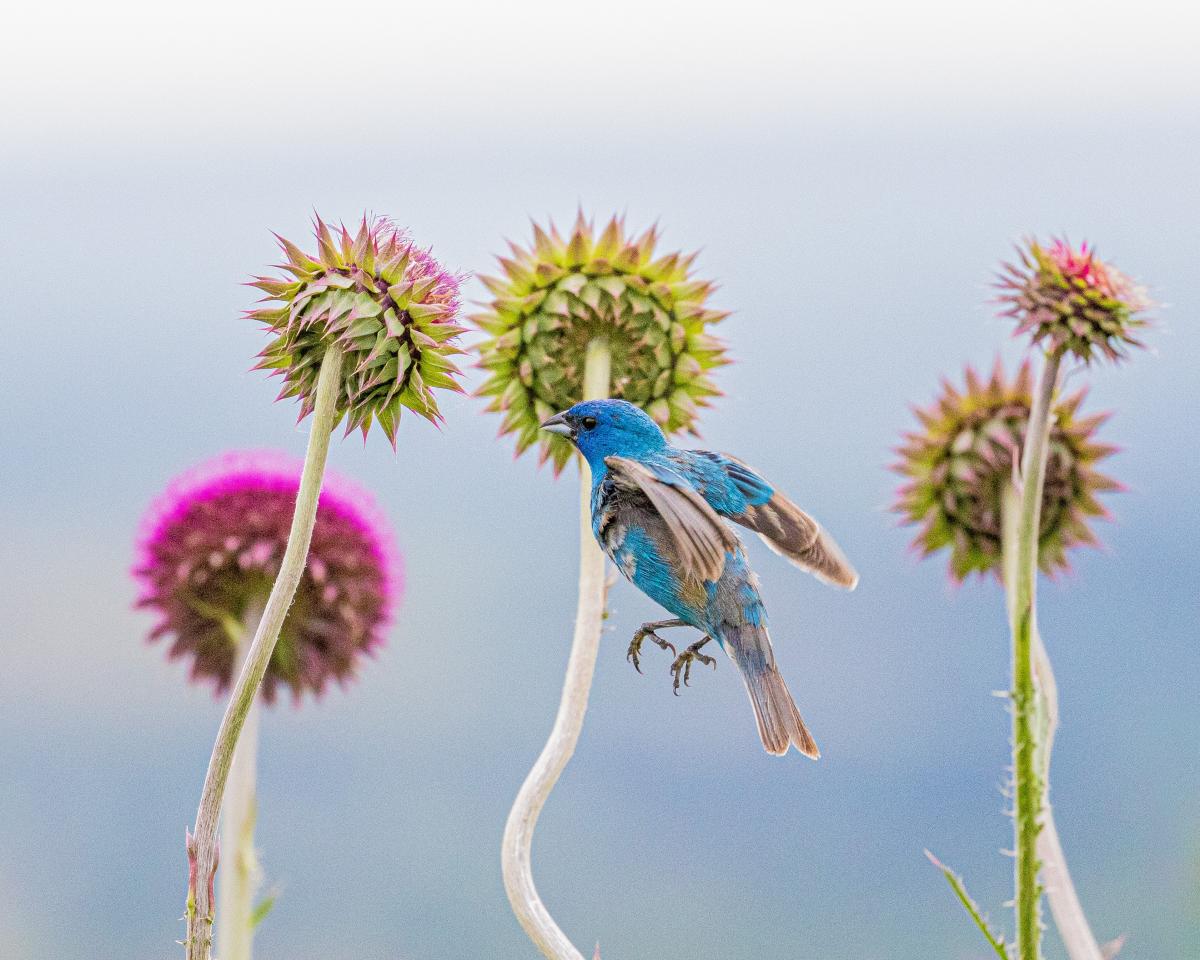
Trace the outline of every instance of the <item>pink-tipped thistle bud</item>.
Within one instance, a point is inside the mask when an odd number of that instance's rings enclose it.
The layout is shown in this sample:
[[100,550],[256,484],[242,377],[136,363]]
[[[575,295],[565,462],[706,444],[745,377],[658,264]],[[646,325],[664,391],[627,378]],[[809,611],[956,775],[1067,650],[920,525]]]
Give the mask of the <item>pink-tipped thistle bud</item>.
[[403,407],[435,423],[440,420],[434,389],[463,390],[454,378],[461,373],[450,357],[463,352],[454,343],[465,328],[457,324],[460,278],[444,269],[427,251],[417,249],[405,233],[386,219],[364,220],[354,236],[344,226],[332,231],[319,217],[314,221],[318,252],[311,256],[282,237],[277,237],[288,261],[278,266],[290,275],[280,278],[258,277],[250,284],[265,292],[273,305],[246,312],[277,336],[262,352],[256,369],[271,369],[285,381],[278,398],[300,397],[301,419],[314,409],[317,377],[327,346],[336,343],[346,352],[337,404],[338,416],[346,416],[346,434],[359,428],[365,437],[373,420],[377,421],[394,446]]
[[543,420],[581,400],[587,344],[598,338],[607,341],[612,357],[611,396],[629,401],[647,411],[666,432],[694,431],[700,407],[719,394],[712,379],[713,369],[728,362],[723,343],[709,333],[709,327],[728,315],[705,305],[715,285],[692,275],[694,256],[675,253],[655,257],[657,231],[653,227],[636,237],[626,232],[623,220],[614,216],[598,237],[581,213],[568,237],[562,237],[552,223],[546,231],[534,223],[531,249],[512,245],[511,257],[500,257],[501,278],[481,277],[494,296],[486,311],[471,318],[489,337],[479,346],[481,366],[490,374],[478,393],[492,399],[488,409],[503,414],[501,433],[515,433],[518,454],[540,441],[542,461],[551,459],[558,473],[571,456],[572,448],[566,439],[537,429]]
[[[149,639],[171,638],[170,659],[189,657],[191,679],[212,684],[217,694],[229,689],[246,616],[254,604],[264,602],[277,575],[288,540],[302,464],[272,453],[232,453],[205,464],[177,478],[147,512],[139,539],[139,558],[133,573],[142,588],[137,604],[159,615]],[[389,527],[365,492],[335,476],[327,476],[320,498],[307,566],[268,666],[262,688],[264,700],[272,702],[280,685],[290,688],[297,700],[306,690],[318,696],[332,679],[340,683],[352,678],[360,659],[381,644],[394,600],[400,589],[400,567]]]
[[1031,239],[1017,249],[1021,265],[1004,263],[996,285],[1002,290],[999,301],[1007,307],[1003,314],[1017,319],[1017,335],[1029,334],[1033,342],[1051,350],[1058,349],[1070,352],[1086,363],[1098,353],[1113,361],[1123,359],[1125,348],[1143,346],[1134,334],[1149,323],[1141,314],[1152,306],[1144,290],[1119,271],[1098,259],[1086,243],[1076,249],[1063,239],[1055,239],[1047,248]]
[[[1030,365],[1024,362],[1014,381],[1008,381],[1000,361],[986,382],[968,366],[963,392],[944,381],[941,395],[927,408],[914,410],[922,429],[905,435],[894,470],[907,478],[893,508],[907,522],[922,526],[912,545],[924,556],[948,546],[950,574],[960,582],[973,572],[1002,574],[1002,506],[1005,486],[1012,482],[1027,430],[1032,402]],[[1078,545],[1097,544],[1089,525],[1092,518],[1109,516],[1096,495],[1121,488],[1119,484],[1096,470],[1096,464],[1113,453],[1115,448],[1096,442],[1093,434],[1109,415],[1077,416],[1085,391],[1080,391],[1060,401],[1054,408],[1040,525],[1039,564],[1049,574],[1068,568],[1067,551]]]

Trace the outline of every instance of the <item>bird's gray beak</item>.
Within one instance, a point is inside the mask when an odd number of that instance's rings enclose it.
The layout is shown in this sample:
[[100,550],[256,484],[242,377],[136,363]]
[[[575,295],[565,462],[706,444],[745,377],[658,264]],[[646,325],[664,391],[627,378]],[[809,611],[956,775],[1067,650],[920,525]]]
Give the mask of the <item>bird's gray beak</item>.
[[564,414],[556,414],[541,423],[540,428],[543,430],[564,436],[569,437],[573,436],[574,431],[570,424],[566,420]]

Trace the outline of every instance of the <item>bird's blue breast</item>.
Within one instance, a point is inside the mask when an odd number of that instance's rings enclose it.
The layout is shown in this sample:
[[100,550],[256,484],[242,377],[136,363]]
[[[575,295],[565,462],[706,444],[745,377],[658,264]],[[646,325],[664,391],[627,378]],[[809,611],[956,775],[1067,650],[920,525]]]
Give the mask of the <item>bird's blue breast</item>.
[[[647,505],[637,506],[619,499],[603,460],[593,464],[592,516],[594,533],[603,548],[625,577],[664,609],[722,642],[722,624],[763,626],[767,617],[757,585],[743,549],[728,551],[720,580],[700,582],[680,577],[675,546],[665,524]],[[636,458],[666,484],[694,487],[717,512],[734,517],[748,508],[768,501],[775,491],[751,470],[719,454],[666,448]]]
[[687,590],[673,571],[670,563],[644,528],[632,526],[626,529],[622,543],[613,554],[614,561],[626,576],[643,592],[653,600],[676,615],[690,622],[696,622],[703,614],[702,595],[698,589]]
[[654,523],[654,518],[648,518],[646,523],[639,522],[640,514],[626,509],[616,515],[609,510],[610,502],[607,498],[612,489],[601,482],[593,491],[592,509],[593,531],[601,546],[623,575],[648,596],[676,616],[701,629],[706,629],[707,593],[702,583],[684,581],[677,574],[678,564],[675,558],[673,545],[661,524]]

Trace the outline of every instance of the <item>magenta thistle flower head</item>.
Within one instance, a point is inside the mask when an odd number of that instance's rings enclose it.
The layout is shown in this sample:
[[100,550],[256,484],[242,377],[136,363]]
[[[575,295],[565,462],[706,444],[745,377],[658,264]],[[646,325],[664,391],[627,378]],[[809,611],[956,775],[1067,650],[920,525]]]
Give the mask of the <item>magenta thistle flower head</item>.
[[1047,248],[1032,239],[1017,249],[1021,265],[1003,264],[997,283],[1002,292],[998,300],[1007,307],[1003,314],[1017,319],[1017,334],[1030,334],[1033,343],[1066,350],[1088,363],[1097,352],[1114,361],[1124,358],[1124,348],[1143,346],[1134,333],[1149,323],[1141,314],[1152,306],[1144,290],[1119,271],[1100,260],[1086,243],[1076,249],[1063,239],[1055,239]]
[[[922,429],[905,435],[894,470],[907,478],[893,507],[907,522],[922,526],[912,545],[924,556],[949,547],[951,577],[962,582],[971,572],[1002,574],[1002,507],[1004,486],[1011,483],[1027,430],[1032,402],[1032,378],[1028,360],[1021,366],[1015,380],[1009,381],[999,360],[987,381],[967,367],[963,392],[944,380],[941,394],[927,409],[914,409]],[[1077,416],[1085,394],[1082,390],[1060,401],[1054,410],[1040,523],[1039,564],[1049,574],[1068,568],[1067,551],[1076,546],[1097,544],[1089,526],[1090,519],[1109,515],[1097,499],[1099,493],[1121,489],[1119,484],[1096,470],[1096,464],[1113,453],[1116,448],[1096,442],[1093,434],[1109,415]]]
[[463,352],[454,343],[465,328],[457,324],[460,278],[444,269],[427,251],[416,248],[405,232],[386,219],[363,220],[355,236],[343,226],[334,232],[319,217],[314,221],[318,253],[310,255],[277,234],[287,262],[278,266],[289,275],[280,278],[258,277],[250,284],[265,292],[272,305],[246,312],[248,317],[262,322],[276,337],[262,352],[256,369],[271,369],[285,381],[278,398],[300,397],[302,419],[314,409],[317,375],[327,347],[336,342],[346,353],[337,412],[347,419],[346,433],[359,428],[365,437],[373,420],[377,421],[394,446],[402,409],[407,408],[435,423],[441,419],[434,392],[438,388],[463,392],[455,377],[461,373],[450,357]]
[[513,244],[511,257],[498,257],[503,276],[481,278],[494,297],[485,311],[471,318],[489,337],[479,344],[479,365],[490,374],[478,392],[491,400],[488,410],[502,413],[501,433],[515,433],[518,454],[540,441],[542,461],[552,460],[557,474],[574,452],[566,438],[538,430],[541,421],[581,400],[586,351],[592,339],[605,339],[611,351],[611,395],[642,407],[666,432],[695,431],[700,408],[719,393],[712,379],[712,370],[728,362],[723,343],[709,333],[710,326],[728,315],[706,305],[715,285],[692,275],[693,254],[672,253],[656,256],[657,232],[654,226],[637,236],[627,232],[622,218],[613,217],[599,236],[580,212],[572,231],[565,239],[551,223],[547,231],[533,224],[533,242],[528,250]]
[[[169,638],[169,658],[190,657],[192,680],[211,683],[218,694],[231,687],[238,643],[243,641],[243,622],[253,608],[264,603],[274,583],[289,535],[302,464],[272,453],[229,453],[177,477],[151,506],[143,522],[134,574],[141,588],[136,606],[154,611],[158,618],[149,639]],[[401,585],[400,567],[389,526],[366,493],[337,476],[327,476],[320,496],[312,542],[304,574],[264,677],[263,697],[272,703],[280,685],[290,688],[297,701],[305,691],[320,695],[330,680],[343,682],[353,677],[359,659],[380,645]]]

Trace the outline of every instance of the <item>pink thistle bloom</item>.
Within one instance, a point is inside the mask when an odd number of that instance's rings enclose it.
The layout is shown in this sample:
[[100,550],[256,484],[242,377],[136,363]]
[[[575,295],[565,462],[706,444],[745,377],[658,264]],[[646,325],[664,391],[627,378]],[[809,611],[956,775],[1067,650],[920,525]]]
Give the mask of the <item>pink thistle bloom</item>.
[[[191,680],[211,683],[218,695],[231,686],[243,621],[250,607],[264,602],[276,578],[291,526],[302,463],[272,452],[234,452],[219,457],[177,477],[147,511],[138,540],[138,559],[133,571],[141,589],[136,606],[153,610],[160,618],[148,637],[153,641],[170,637],[169,658],[191,657]],[[390,614],[402,588],[401,566],[389,526],[367,493],[343,479],[328,475],[321,493],[307,566],[263,680],[263,698],[272,703],[281,684],[289,687],[297,701],[306,690],[320,696],[330,679],[341,683],[352,678],[361,655],[370,653],[383,642]]]
[[1064,349],[1087,363],[1098,353],[1114,361],[1124,358],[1123,348],[1143,346],[1134,333],[1149,323],[1141,314],[1153,306],[1143,289],[1115,268],[1100,260],[1086,242],[1076,249],[1063,239],[1054,239],[1047,248],[1032,239],[1018,249],[1021,265],[1003,264],[997,285],[1002,291],[998,301],[1007,307],[1003,314],[1017,319],[1016,335],[1030,334],[1034,343]]

